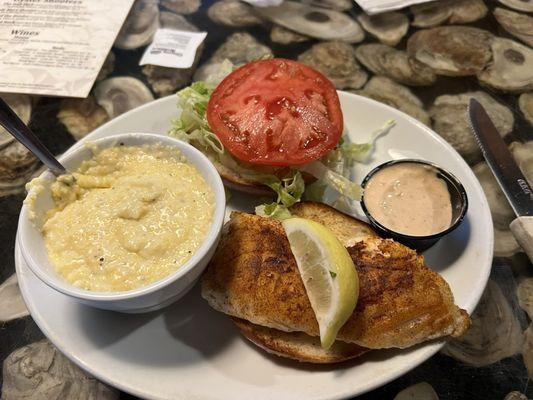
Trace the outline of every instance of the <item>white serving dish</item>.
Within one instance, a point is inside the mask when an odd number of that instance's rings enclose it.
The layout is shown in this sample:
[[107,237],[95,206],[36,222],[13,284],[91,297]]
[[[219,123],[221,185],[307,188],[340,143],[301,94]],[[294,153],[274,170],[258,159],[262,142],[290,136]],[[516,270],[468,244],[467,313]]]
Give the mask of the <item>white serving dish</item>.
[[[46,212],[53,207],[49,185],[56,179],[48,170],[40,176],[44,190],[33,189],[36,193],[33,209],[36,215],[34,221],[30,221],[30,210],[27,204],[23,206],[20,214],[18,232],[21,254],[31,271],[44,283],[55,290],[83,304],[98,308],[129,313],[137,313],[157,310],[177,300],[190,290],[205,268],[217,246],[225,214],[225,193],[221,179],[212,163],[199,151],[186,143],[167,136],[142,133],[130,133],[110,136],[90,142],[99,148],[107,148],[122,143],[126,145],[139,145],[160,143],[177,148],[202,175],[214,193],[215,207],[212,225],[204,241],[188,262],[166,277],[147,286],[124,292],[95,292],[77,288],[69,283],[56,273],[48,257],[43,237],[39,228]],[[79,145],[74,147],[59,159],[67,170],[75,170],[83,161],[92,158],[92,153],[87,146]]]
[[[15,253],[20,288],[33,318],[47,337],[68,357],[95,377],[141,398],[179,400],[272,400],[327,400],[351,398],[389,382],[424,362],[443,346],[444,341],[431,342],[408,349],[375,351],[349,362],[330,366],[317,366],[302,364],[268,355],[242,338],[228,317],[211,309],[201,297],[197,286],[179,301],[164,309],[152,313],[131,315],[113,313],[84,306],[50,288],[34,275],[23,260],[17,245]],[[492,264],[493,229],[489,208],[481,187],[472,171],[456,151],[433,131],[408,115],[376,101],[345,92],[339,92],[346,130],[353,142],[366,143],[371,133],[392,118],[397,123],[390,133],[377,138],[375,150],[367,164],[357,164],[353,173],[359,183],[371,169],[389,159],[417,158],[435,162],[455,175],[463,184],[468,194],[470,206],[463,224],[423,254],[428,265],[443,276],[449,284],[459,306],[472,313],[486,285]],[[133,130],[143,130],[165,135],[170,127],[170,121],[178,115],[175,95],[160,99],[131,111],[102,126],[81,141],[91,140]],[[259,201],[256,197],[233,193],[228,200],[227,215],[233,210],[252,211]]]

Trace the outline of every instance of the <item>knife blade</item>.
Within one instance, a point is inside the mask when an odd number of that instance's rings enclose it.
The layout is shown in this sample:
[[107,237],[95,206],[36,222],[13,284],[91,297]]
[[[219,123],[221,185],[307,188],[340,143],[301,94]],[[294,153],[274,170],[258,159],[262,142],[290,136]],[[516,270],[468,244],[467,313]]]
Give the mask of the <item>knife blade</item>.
[[475,99],[471,97],[468,108],[468,113],[473,134],[489,167],[518,218],[511,222],[510,228],[518,243],[523,247],[531,261],[533,262],[533,190],[522,173],[505,143],[482,105]]
[[487,163],[517,216],[529,216],[533,215],[533,191],[515,161],[507,146],[483,107],[478,101],[472,98],[469,104],[468,111],[473,133]]

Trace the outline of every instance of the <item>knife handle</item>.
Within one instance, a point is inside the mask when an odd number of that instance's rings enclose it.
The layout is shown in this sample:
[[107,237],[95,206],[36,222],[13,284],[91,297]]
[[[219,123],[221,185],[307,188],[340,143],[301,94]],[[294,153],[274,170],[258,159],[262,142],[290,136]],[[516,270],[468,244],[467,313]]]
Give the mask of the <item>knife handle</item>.
[[533,263],[533,216],[523,216],[517,218],[510,223],[510,229],[518,243],[523,248],[527,255],[530,261]]

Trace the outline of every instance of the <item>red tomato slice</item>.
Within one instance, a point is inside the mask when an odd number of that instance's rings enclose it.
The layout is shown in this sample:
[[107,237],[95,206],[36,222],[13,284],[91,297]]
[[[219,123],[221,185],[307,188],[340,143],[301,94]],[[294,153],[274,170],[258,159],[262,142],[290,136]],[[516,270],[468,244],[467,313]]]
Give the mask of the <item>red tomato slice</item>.
[[290,60],[277,58],[250,63],[236,70],[226,77],[212,93],[207,109],[207,118],[211,128],[231,154],[241,160],[251,163],[278,166],[291,166],[303,164],[315,160],[329,152],[337,145],[343,131],[343,120],[338,96],[335,87],[327,78],[317,71],[303,64]]

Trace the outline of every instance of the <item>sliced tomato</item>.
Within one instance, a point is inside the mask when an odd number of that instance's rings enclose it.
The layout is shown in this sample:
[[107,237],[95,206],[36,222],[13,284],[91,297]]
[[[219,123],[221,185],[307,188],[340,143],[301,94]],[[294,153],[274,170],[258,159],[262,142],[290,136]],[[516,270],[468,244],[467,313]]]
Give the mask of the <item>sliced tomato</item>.
[[234,71],[221,82],[211,95],[207,110],[207,118],[211,128],[231,154],[237,158],[249,163],[278,166],[291,166],[303,164],[315,160],[329,152],[337,145],[343,131],[343,120],[338,96],[334,85],[319,72],[303,64],[290,60],[277,58],[250,63]]

